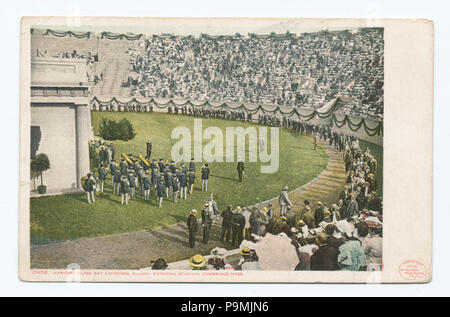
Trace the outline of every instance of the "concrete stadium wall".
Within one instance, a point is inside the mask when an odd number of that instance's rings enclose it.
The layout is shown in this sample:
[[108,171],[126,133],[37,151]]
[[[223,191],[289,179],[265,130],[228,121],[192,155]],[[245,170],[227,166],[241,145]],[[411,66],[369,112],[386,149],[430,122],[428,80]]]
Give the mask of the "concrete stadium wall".
[[[56,189],[76,189],[77,185],[77,172],[76,127],[76,113],[75,106],[71,105],[64,105],[52,106],[41,104],[36,104],[31,107],[31,127],[40,127],[41,137],[37,153],[44,153],[48,155],[51,168],[43,173],[44,184],[49,190]],[[39,181],[36,181],[37,186]]]

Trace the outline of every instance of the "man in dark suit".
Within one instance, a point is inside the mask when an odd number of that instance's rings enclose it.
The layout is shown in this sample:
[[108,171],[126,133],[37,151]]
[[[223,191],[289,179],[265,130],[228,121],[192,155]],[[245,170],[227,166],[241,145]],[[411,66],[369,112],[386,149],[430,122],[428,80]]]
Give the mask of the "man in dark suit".
[[222,219],[223,217],[222,223],[221,238],[221,242],[224,242],[224,238],[225,238],[227,243],[231,242],[230,241],[231,225],[231,221],[233,214],[231,205],[227,205],[229,206],[221,213]]
[[347,207],[346,216],[348,218],[355,216],[353,215],[358,215],[359,210],[358,203],[355,198],[355,196],[352,192],[352,194],[350,194],[350,201]]
[[242,181],[244,170],[244,162],[241,160],[239,160],[237,167],[238,175],[239,178],[239,182],[243,182]]
[[210,171],[207,163],[204,163],[206,164],[202,167],[201,174],[201,185],[202,191],[207,191],[207,186],[209,178]]
[[164,173],[164,171],[166,167],[165,163],[164,162],[163,158],[160,158],[159,161],[158,165],[160,170],[160,173]]
[[203,236],[203,243],[206,244],[208,243],[209,239],[210,230],[212,225],[213,220],[213,216],[208,203],[205,203],[201,214],[202,218]]
[[190,213],[187,220],[187,226],[189,233],[189,246],[192,248],[194,248],[195,244],[195,236],[198,229],[198,223],[196,218],[197,212],[197,210],[193,209]]
[[318,201],[317,204],[318,206],[315,211],[314,216],[315,223],[315,227],[318,227],[320,223],[324,220],[325,216],[324,211],[325,210],[322,202],[320,201]]
[[149,160],[151,156],[152,148],[152,144],[150,138],[149,138],[146,143],[146,152],[147,154],[146,159]]
[[338,262],[338,253],[339,253],[338,249],[327,244],[328,237],[325,233],[321,233],[317,236],[317,240],[319,248],[315,253],[311,255],[310,262],[311,266],[311,270],[322,271],[333,271],[339,269]]
[[243,239],[243,232],[245,225],[246,220],[244,216],[241,212],[241,208],[238,206],[236,211],[233,215],[231,219],[232,231],[232,244],[234,247],[237,237],[237,245],[240,245]]

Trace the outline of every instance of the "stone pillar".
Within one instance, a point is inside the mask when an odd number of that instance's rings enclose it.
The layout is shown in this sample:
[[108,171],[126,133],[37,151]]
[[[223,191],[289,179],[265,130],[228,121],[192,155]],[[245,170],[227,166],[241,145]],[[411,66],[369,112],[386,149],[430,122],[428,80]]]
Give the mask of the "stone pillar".
[[88,104],[82,105],[75,105],[76,137],[76,150],[77,156],[76,160],[77,172],[77,187],[81,189],[81,185],[80,181],[81,177],[85,175],[89,172],[90,168],[89,155],[89,148],[88,143],[91,130],[90,110]]

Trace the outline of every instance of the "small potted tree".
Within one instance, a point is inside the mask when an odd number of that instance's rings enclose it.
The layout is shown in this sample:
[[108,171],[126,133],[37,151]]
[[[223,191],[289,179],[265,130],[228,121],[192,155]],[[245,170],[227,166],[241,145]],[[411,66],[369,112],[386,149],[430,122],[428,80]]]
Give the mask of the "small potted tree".
[[35,173],[39,175],[40,175],[41,181],[41,185],[37,187],[38,193],[41,194],[45,194],[46,192],[46,187],[43,183],[43,179],[42,175],[44,171],[48,170],[50,167],[50,162],[48,156],[44,153],[39,153],[31,162],[31,170]]

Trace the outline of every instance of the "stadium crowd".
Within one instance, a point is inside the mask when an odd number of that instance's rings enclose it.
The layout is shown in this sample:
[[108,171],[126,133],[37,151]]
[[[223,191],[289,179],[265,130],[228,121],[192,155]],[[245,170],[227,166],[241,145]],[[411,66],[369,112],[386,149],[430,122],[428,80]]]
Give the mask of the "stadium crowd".
[[384,73],[383,68],[384,52],[383,31],[379,29],[362,29],[331,32],[327,31],[295,35],[287,33],[285,37],[251,35],[247,37],[239,35],[223,37],[212,37],[204,34],[199,37],[163,36],[154,36],[145,40],[145,50],[128,49],[133,70],[138,73],[137,81],[132,95],[140,97],[180,98],[184,99],[222,101],[293,106],[317,107],[329,101],[339,94],[352,97],[353,101],[343,112],[370,117],[382,116],[383,110],[383,93]]
[[[347,179],[337,201],[330,205],[322,201],[311,202],[306,199],[302,205],[295,205],[289,198],[288,188],[285,186],[279,195],[280,214],[275,214],[272,203],[245,207],[234,207],[230,205],[220,213],[221,220],[218,219],[217,205],[212,197],[205,204],[201,213],[201,220],[197,220],[197,210],[193,209],[188,217],[189,245],[194,248],[196,231],[202,230],[203,243],[208,243],[209,236],[213,223],[221,227],[221,241],[232,249],[239,246],[241,258],[237,261],[231,256],[227,256],[228,250],[218,247],[213,249],[208,257],[198,254],[190,258],[189,262],[193,270],[275,270],[289,267],[293,270],[319,270],[380,271],[382,267],[382,225],[383,217],[381,200],[377,193],[375,174],[377,170],[377,162],[369,147],[361,149],[358,138],[333,131],[327,126],[308,124],[303,126],[301,122],[290,121],[287,117],[280,119],[269,115],[259,119],[264,124],[275,124],[313,135],[315,139],[321,139],[340,150],[344,158]],[[171,269],[163,259],[158,259],[153,265],[153,269]],[[280,246],[280,239],[291,252],[275,256]]]

